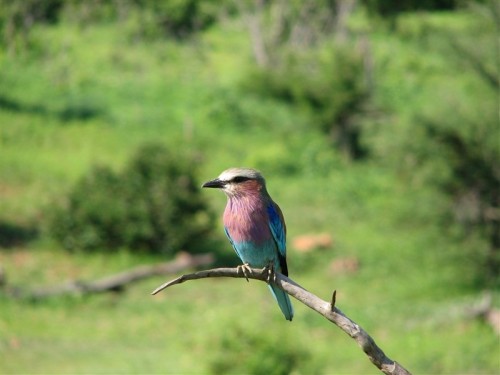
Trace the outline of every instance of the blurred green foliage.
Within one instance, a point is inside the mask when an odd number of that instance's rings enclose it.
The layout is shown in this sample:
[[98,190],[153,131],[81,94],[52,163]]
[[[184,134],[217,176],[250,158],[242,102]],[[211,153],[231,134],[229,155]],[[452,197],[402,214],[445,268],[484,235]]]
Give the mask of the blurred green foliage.
[[398,0],[394,1],[374,0],[363,0],[364,3],[369,11],[385,17],[396,15],[403,12],[426,11],[443,11],[455,9],[457,7],[461,4],[461,0]]
[[311,374],[316,372],[310,361],[310,356],[307,350],[301,346],[302,343],[284,340],[284,337],[274,336],[267,336],[263,337],[259,332],[253,332],[236,326],[232,329],[225,330],[219,338],[212,349],[217,353],[211,359],[209,366],[211,374],[250,374],[255,375],[262,374],[283,375],[292,373],[294,371],[306,371]]
[[[407,161],[393,160],[399,169],[412,180],[420,180],[429,185],[437,187],[448,200],[443,226],[458,223],[463,227],[463,237],[479,234],[488,241],[487,249],[477,251],[472,262],[474,272],[479,276],[479,285],[498,285],[500,266],[500,189],[500,153],[498,107],[499,73],[497,61],[495,32],[500,18],[500,9],[494,2],[471,6],[469,13],[477,22],[467,24],[469,32],[463,35],[457,30],[450,30],[424,17],[419,27],[405,16],[397,21],[397,29],[413,49],[421,48],[429,52],[427,60],[415,58],[404,62],[403,74],[411,77],[415,70],[425,72],[419,78],[419,86],[413,89],[414,102],[385,102],[381,107],[390,112],[404,104],[408,109],[408,119],[380,126],[381,136],[387,138],[391,133],[399,142],[388,146],[385,152],[393,152],[397,159],[404,154]],[[415,86],[413,82],[401,82],[399,91],[404,93],[408,83]],[[429,56],[448,56],[446,60],[438,60]],[[398,64],[389,63],[392,67]]]
[[196,160],[178,152],[171,152],[163,145],[145,145],[140,148],[127,166],[118,174],[108,167],[95,167],[77,183],[58,207],[50,206],[48,213],[50,218],[49,231],[67,249],[76,249],[109,251],[125,248],[148,251],[152,253],[171,254],[182,249],[194,251],[201,251],[196,247],[209,239],[214,226],[214,217],[200,191],[196,176]]
[[10,48],[22,48],[26,41],[31,30],[36,24],[53,23],[64,20],[84,26],[91,22],[102,21],[106,22],[115,21],[121,21],[133,24],[131,36],[135,38],[146,39],[166,37],[171,37],[180,39],[185,38],[212,25],[227,1],[201,0],[123,0],[119,1],[107,0],[80,1],[76,0],[3,0],[0,3],[0,28],[3,32],[3,43]]
[[271,97],[282,101],[307,113],[310,130],[318,130],[348,159],[361,159],[367,152],[366,145],[362,145],[361,136],[362,130],[361,118],[369,106],[372,67],[369,63],[368,39],[359,32],[349,27],[347,20],[355,8],[355,2],[331,1],[319,1],[313,2],[302,0],[285,4],[281,1],[257,2],[240,10],[248,20],[247,25],[250,32],[256,65],[243,80],[242,88],[263,97]]
[[206,1],[196,0],[174,0],[166,1],[144,0],[134,0],[134,4],[141,9],[147,9],[153,16],[154,21],[157,25],[164,35],[172,35],[179,38],[188,36],[195,32],[205,29],[215,22],[221,7],[224,7],[224,1],[210,0]]
[[337,148],[348,158],[359,159],[365,156],[367,150],[361,143],[361,135],[362,131],[360,121],[363,111],[368,106],[369,90],[366,80],[363,63],[363,57],[351,46],[342,45],[337,47],[327,47],[317,50],[302,52],[296,52],[288,54],[282,63],[268,68],[256,68],[245,80],[243,88],[264,97],[269,96],[281,100],[306,112],[310,118],[310,129],[317,130],[326,135]]

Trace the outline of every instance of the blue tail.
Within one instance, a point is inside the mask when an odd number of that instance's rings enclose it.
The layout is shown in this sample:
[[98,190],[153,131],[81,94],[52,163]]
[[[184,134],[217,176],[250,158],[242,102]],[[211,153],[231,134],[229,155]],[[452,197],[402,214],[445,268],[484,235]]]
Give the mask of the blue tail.
[[282,312],[287,320],[292,321],[293,315],[294,315],[294,311],[290,300],[288,294],[283,291],[276,286],[272,284],[268,285],[280,308]]

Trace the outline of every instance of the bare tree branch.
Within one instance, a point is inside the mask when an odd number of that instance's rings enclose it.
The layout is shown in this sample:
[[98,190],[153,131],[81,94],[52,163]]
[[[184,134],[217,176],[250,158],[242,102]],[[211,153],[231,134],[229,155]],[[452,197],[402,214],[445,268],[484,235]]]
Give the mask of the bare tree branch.
[[[411,375],[409,371],[396,362],[387,357],[383,351],[376,344],[373,338],[361,327],[349,318],[335,306],[336,294],[335,290],[332,296],[331,303],[325,301],[313,294],[309,292],[289,278],[277,272],[276,277],[275,284],[284,291],[323,316],[328,320],[336,325],[343,331],[355,340],[368,357],[371,362],[385,374],[390,375]],[[183,275],[160,286],[151,293],[154,295],[169,287],[182,283],[186,281],[214,277],[223,277],[244,278],[245,276],[236,268],[216,268]],[[267,270],[257,269],[252,268],[252,273],[247,275],[249,278],[266,282],[268,275]]]
[[67,294],[85,294],[118,291],[122,291],[128,284],[154,276],[176,273],[186,269],[209,265],[213,263],[214,259],[212,254],[191,255],[181,251],[174,260],[160,264],[140,266],[123,272],[92,281],[73,280],[62,284],[50,287],[40,287],[29,291],[19,287],[12,287],[8,285],[3,285],[3,289],[10,296],[30,299],[35,300]]

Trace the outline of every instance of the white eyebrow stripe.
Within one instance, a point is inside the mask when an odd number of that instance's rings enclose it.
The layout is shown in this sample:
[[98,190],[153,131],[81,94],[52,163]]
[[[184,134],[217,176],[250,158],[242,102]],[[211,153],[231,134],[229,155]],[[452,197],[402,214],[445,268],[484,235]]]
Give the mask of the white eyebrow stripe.
[[223,181],[230,181],[236,177],[242,177],[252,179],[263,179],[259,172],[256,171],[252,169],[246,168],[231,168],[224,171],[219,175],[218,179],[222,180]]

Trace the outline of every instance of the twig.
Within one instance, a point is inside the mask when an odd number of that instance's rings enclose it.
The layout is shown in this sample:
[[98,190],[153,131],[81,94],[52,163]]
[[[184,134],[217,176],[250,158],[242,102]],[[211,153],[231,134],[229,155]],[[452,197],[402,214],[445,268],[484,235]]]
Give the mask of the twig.
[[[323,300],[306,290],[289,278],[277,272],[276,277],[275,284],[287,293],[310,308],[317,312],[336,325],[347,334],[354,339],[366,354],[371,362],[385,374],[390,375],[411,375],[409,371],[396,362],[387,357],[383,351],[376,344],[372,337],[362,328],[348,317],[340,310],[335,306],[336,292],[332,297],[332,302],[330,303]],[[183,275],[160,286],[151,293],[154,295],[169,287],[188,281],[212,277],[226,277],[241,278],[246,276],[238,272],[237,268],[216,268]],[[268,274],[266,270],[252,268],[252,272],[247,273],[246,277],[257,280],[266,281]]]
[[336,290],[334,290],[332,294],[331,305],[331,311],[333,312],[335,307],[336,299]]

